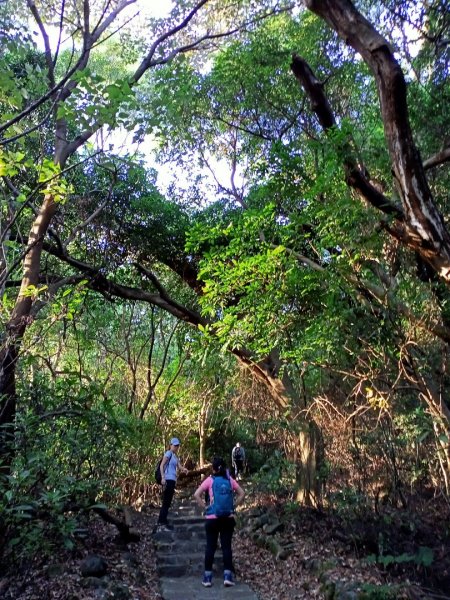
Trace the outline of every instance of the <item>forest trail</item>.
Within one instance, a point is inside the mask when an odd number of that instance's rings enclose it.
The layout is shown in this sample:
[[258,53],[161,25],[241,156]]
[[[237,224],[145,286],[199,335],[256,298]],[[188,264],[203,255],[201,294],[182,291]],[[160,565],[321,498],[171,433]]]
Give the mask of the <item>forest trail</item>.
[[205,542],[204,519],[199,509],[192,503],[192,497],[188,500],[179,497],[174,503],[173,509],[170,514],[174,530],[154,533],[157,561],[157,568],[160,579],[161,594],[164,600],[228,600],[232,598],[238,600],[257,600],[257,596],[247,584],[237,580],[234,587],[227,588],[223,586],[223,569],[222,554],[219,547],[216,553],[213,571],[213,586],[205,589],[201,584],[201,579],[204,567],[204,554]]

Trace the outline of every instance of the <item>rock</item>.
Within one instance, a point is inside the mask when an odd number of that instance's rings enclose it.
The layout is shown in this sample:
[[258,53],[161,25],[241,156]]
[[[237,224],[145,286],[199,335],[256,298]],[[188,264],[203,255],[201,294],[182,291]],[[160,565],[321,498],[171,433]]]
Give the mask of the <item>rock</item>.
[[344,590],[336,591],[334,596],[334,600],[357,600],[360,596],[358,592],[359,591],[348,589],[342,589]]
[[321,570],[322,562],[320,559],[314,558],[308,558],[303,561],[304,569],[312,571],[317,572]]
[[97,577],[89,576],[82,579],[80,583],[81,587],[86,588],[106,588],[108,584],[108,580]]
[[82,562],[80,566],[82,577],[88,577],[90,576],[95,577],[100,577],[106,574],[107,570],[107,563],[105,559],[97,555],[88,555]]
[[66,570],[66,566],[64,564],[56,563],[48,565],[47,570],[47,575],[49,579],[53,579],[59,577],[64,574]]
[[131,567],[137,567],[139,564],[139,562],[135,555],[131,552],[124,552],[122,555],[122,559],[125,563]]
[[266,525],[262,526],[264,531],[267,535],[273,535],[278,531],[284,530],[284,526],[281,522],[277,521],[279,522],[270,523]]
[[335,583],[331,581],[328,581],[327,583],[322,586],[321,590],[324,596],[324,600],[333,600],[336,598],[335,593]]
[[335,589],[334,600],[357,600],[360,596],[358,589],[357,591],[358,584],[354,582],[336,582]]
[[129,588],[125,584],[119,583],[113,583],[108,586],[109,595],[110,593],[109,598],[116,600],[131,600],[131,594]]
[[254,518],[259,517],[262,513],[262,512],[261,508],[255,507],[245,511],[245,517],[248,518]]
[[259,517],[254,519],[251,524],[252,529],[255,530],[261,528],[270,522],[270,517],[268,514],[264,514]]

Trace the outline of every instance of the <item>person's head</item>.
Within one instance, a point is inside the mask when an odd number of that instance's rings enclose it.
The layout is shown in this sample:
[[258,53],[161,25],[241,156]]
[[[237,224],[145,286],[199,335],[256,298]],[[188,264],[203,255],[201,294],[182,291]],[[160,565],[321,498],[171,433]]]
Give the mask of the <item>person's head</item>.
[[236,442],[236,447],[240,447],[240,442]]
[[225,477],[227,473],[226,472],[226,465],[224,460],[220,457],[214,457],[212,464],[213,472],[215,475],[219,475]]
[[173,452],[177,453],[179,449],[180,443],[179,439],[175,437],[170,440],[170,450]]

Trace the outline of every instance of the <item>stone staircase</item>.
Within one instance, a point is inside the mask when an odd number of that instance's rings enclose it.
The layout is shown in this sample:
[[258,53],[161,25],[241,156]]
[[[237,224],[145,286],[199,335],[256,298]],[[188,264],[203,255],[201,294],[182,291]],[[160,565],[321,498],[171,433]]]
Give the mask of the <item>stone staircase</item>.
[[169,513],[169,520],[174,527],[174,531],[157,531],[154,535],[157,557],[157,567],[160,578],[161,592],[164,600],[257,600],[257,596],[246,583],[237,581],[235,586],[227,588],[223,587],[223,566],[221,548],[217,549],[214,562],[213,575],[213,584],[211,588],[204,588],[201,584],[204,567],[204,556],[205,542],[204,519],[199,508],[195,504],[192,498],[174,500],[173,508]]

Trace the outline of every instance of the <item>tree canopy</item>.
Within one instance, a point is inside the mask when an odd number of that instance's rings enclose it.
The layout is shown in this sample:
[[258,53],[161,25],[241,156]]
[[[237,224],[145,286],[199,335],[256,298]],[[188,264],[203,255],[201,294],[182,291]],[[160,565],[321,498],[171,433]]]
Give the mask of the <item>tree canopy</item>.
[[0,551],[10,558],[20,553],[12,542],[23,517],[32,531],[42,508],[61,514],[119,500],[136,503],[148,497],[152,465],[173,433],[185,439],[188,459],[201,466],[213,452],[228,453],[237,434],[249,448],[256,472],[277,450],[285,456],[288,492],[296,501],[323,507],[344,470],[350,486],[367,494],[386,479],[394,495],[423,486],[450,492],[450,424],[448,346],[450,341],[449,106],[450,11],[446,2],[307,0],[300,2],[236,0],[185,0],[174,3],[165,17],[148,16],[138,0],[14,1],[0,4],[0,179],[1,215],[0,484],[3,494],[0,528],[6,532]]

